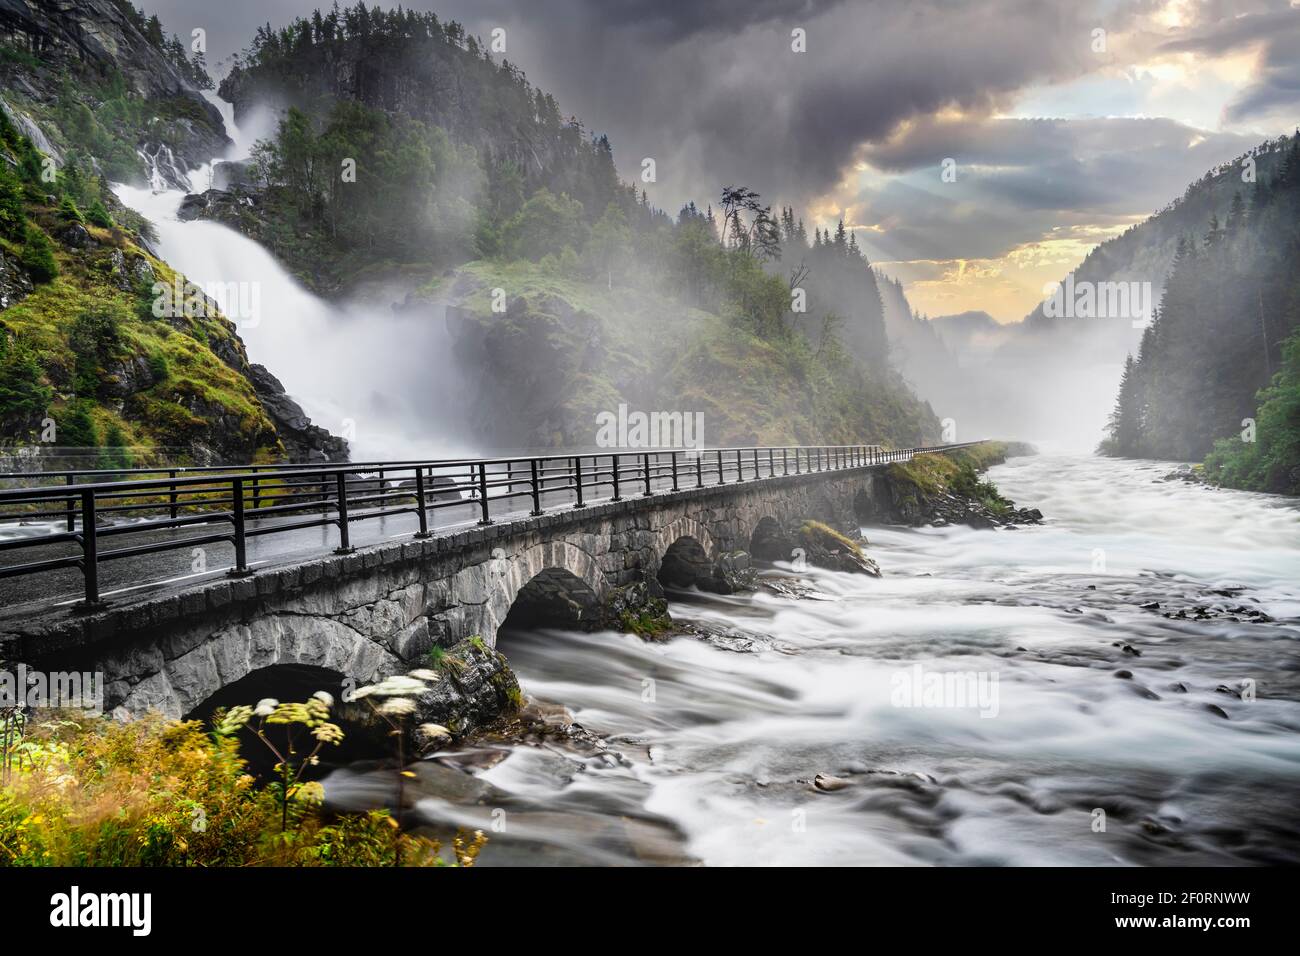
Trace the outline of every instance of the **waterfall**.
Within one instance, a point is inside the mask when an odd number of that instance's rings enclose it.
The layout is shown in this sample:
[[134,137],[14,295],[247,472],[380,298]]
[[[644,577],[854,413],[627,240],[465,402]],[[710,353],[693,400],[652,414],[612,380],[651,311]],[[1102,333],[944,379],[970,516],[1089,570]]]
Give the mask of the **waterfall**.
[[[207,94],[221,112],[233,144],[226,154],[184,175],[165,146],[154,155],[141,154],[149,170],[149,187],[113,184],[118,199],[150,220],[158,234],[158,255],[210,295],[237,326],[252,362],[266,365],[317,424],[350,440],[353,460],[472,454],[474,450],[456,424],[464,418],[454,413],[457,374],[448,355],[443,308],[421,315],[395,311],[393,299],[342,304],[325,301],[305,288],[262,246],[231,228],[212,221],[183,222],[176,214],[187,192],[171,184],[187,181],[193,191],[207,190],[214,163],[247,158],[255,139],[235,125],[231,104]],[[257,129],[270,129],[271,113],[250,117]]]

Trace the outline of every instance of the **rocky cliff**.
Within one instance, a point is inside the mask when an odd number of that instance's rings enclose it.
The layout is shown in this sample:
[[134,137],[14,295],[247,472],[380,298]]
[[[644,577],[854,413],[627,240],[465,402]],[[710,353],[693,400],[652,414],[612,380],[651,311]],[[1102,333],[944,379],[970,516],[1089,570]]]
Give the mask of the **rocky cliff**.
[[69,151],[84,155],[97,172],[111,174],[114,179],[142,181],[155,167],[168,184],[188,189],[185,172],[222,153],[229,142],[220,115],[160,45],[142,33],[143,17],[126,3],[115,0],[0,0],[0,103],[16,125],[32,138],[38,149],[62,162]]

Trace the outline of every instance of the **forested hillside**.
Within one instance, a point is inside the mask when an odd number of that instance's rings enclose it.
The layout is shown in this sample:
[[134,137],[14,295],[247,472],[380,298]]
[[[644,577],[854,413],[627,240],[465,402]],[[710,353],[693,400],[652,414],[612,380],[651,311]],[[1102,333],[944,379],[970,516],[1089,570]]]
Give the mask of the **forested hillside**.
[[1300,327],[1300,139],[1299,135],[1282,144],[1275,172],[1237,190],[1225,219],[1212,214],[1197,233],[1181,237],[1157,315],[1144,332],[1138,354],[1126,366],[1104,450],[1115,455],[1189,460],[1207,458],[1208,475],[1233,486],[1288,493],[1300,492],[1300,406],[1297,331]]
[[[415,290],[405,307],[446,310],[452,334],[483,371],[468,388],[480,391],[476,410],[497,408],[492,388],[509,387],[512,407],[529,409],[514,420],[496,415],[497,441],[551,444],[590,440],[594,412],[627,402],[706,411],[708,441],[851,441],[866,437],[908,443],[938,436],[932,409],[914,396],[891,363],[877,278],[846,228],[809,234],[793,208],[771,209],[752,188],[719,184],[718,192],[671,215],[617,176],[610,141],[587,130],[507,61],[499,62],[458,24],[413,11],[386,11],[360,6],[299,19],[281,29],[263,28],[220,90],[244,117],[263,104],[283,111],[276,135],[256,149],[247,184],[194,197],[183,214],[224,220],[267,246],[308,285],[327,296],[351,293],[365,280],[396,276]],[[510,303],[505,318],[491,310],[487,291],[500,287]],[[645,349],[628,349],[631,324],[656,339]],[[524,342],[537,343],[525,371],[513,367]]]

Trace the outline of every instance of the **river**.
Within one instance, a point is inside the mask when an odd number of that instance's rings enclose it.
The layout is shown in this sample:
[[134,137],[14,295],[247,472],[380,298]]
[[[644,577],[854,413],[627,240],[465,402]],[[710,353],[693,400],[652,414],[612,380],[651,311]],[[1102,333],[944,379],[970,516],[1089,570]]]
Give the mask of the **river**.
[[[1300,861],[1297,789],[1300,779],[1300,505],[1290,500],[1161,480],[1169,465],[1045,455],[1014,459],[989,473],[1007,495],[1046,514],[1044,525],[1014,530],[865,528],[882,579],[815,571],[802,574],[816,593],[797,600],[763,591],[747,597],[675,596],[673,614],[714,634],[656,643],[614,633],[509,633],[500,639],[530,700],[562,705],[600,743],[587,748],[550,739],[492,741],[441,755],[418,768],[416,819],[484,828],[491,840],[479,863],[680,863],[779,865],[1233,865]],[[346,804],[384,784],[359,770],[343,770],[327,780],[327,791]],[[970,697],[925,695],[929,674],[969,675]]]
[[[1300,735],[1300,506],[1295,501],[1161,480],[1171,466],[1062,455],[1015,458],[990,473],[1006,495],[1047,515],[1044,525],[1014,530],[865,528],[881,580],[809,570],[805,596],[673,594],[672,613],[705,634],[655,642],[613,633],[504,633],[500,640],[531,702],[562,725],[567,712],[583,732],[485,741],[418,765],[413,819],[435,826],[482,827],[491,839],[479,863],[597,863],[1027,865],[1239,864],[1300,861]],[[309,294],[254,242],[214,223],[182,223],[174,215],[183,193],[116,187],[120,197],[155,221],[164,257],[198,283],[255,282],[261,311],[240,325],[252,359],[268,365],[322,425],[353,422],[356,458],[459,451],[431,433],[430,405],[416,392],[400,405],[389,383],[426,381],[439,353],[428,324],[383,308],[335,306]],[[337,770],[325,781],[329,798],[339,807],[381,803],[392,776],[356,766]]]

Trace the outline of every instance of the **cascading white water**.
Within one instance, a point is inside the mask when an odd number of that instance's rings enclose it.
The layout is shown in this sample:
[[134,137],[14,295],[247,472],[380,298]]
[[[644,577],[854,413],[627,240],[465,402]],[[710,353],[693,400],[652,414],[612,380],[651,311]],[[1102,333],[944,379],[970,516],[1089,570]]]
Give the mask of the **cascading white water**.
[[[1233,864],[1300,860],[1300,817],[1293,802],[1300,774],[1300,502],[1162,481],[1168,464],[1045,456],[1014,460],[990,473],[1006,494],[1047,514],[1044,526],[1013,530],[867,528],[870,550],[886,572],[881,580],[814,571],[817,599],[795,600],[770,594],[672,603],[673,614],[721,635],[656,643],[614,633],[519,632],[500,639],[527,695],[567,705],[584,728],[603,737],[603,753],[570,752],[556,745],[492,745],[440,756],[440,762],[479,770],[473,785],[422,774],[420,812],[429,820],[484,828],[491,841],[480,862],[640,862],[700,859],[709,864]],[[918,664],[925,672],[997,675],[995,706],[908,706],[896,696]],[[355,794],[365,778],[339,771],[326,791]],[[822,772],[845,780],[844,788],[821,793],[809,783]],[[1254,681],[1256,700],[1242,699],[1244,681]]]
[[[299,284],[266,249],[232,229],[211,221],[182,222],[176,215],[185,191],[161,187],[164,178],[152,167],[149,188],[116,184],[113,191],[124,204],[145,216],[157,229],[161,258],[214,297],[237,326],[252,361],[266,365],[317,424],[350,440],[353,461],[464,455],[473,452],[454,424],[455,367],[446,355],[447,341],[440,308],[426,313],[395,312],[392,300],[341,305],[322,300]],[[271,129],[271,114],[258,114],[252,121],[254,135],[235,125],[231,105],[209,93],[209,98],[221,111],[234,144],[227,155],[190,172],[191,191],[209,189],[212,165],[221,159],[246,159],[255,140]]]

